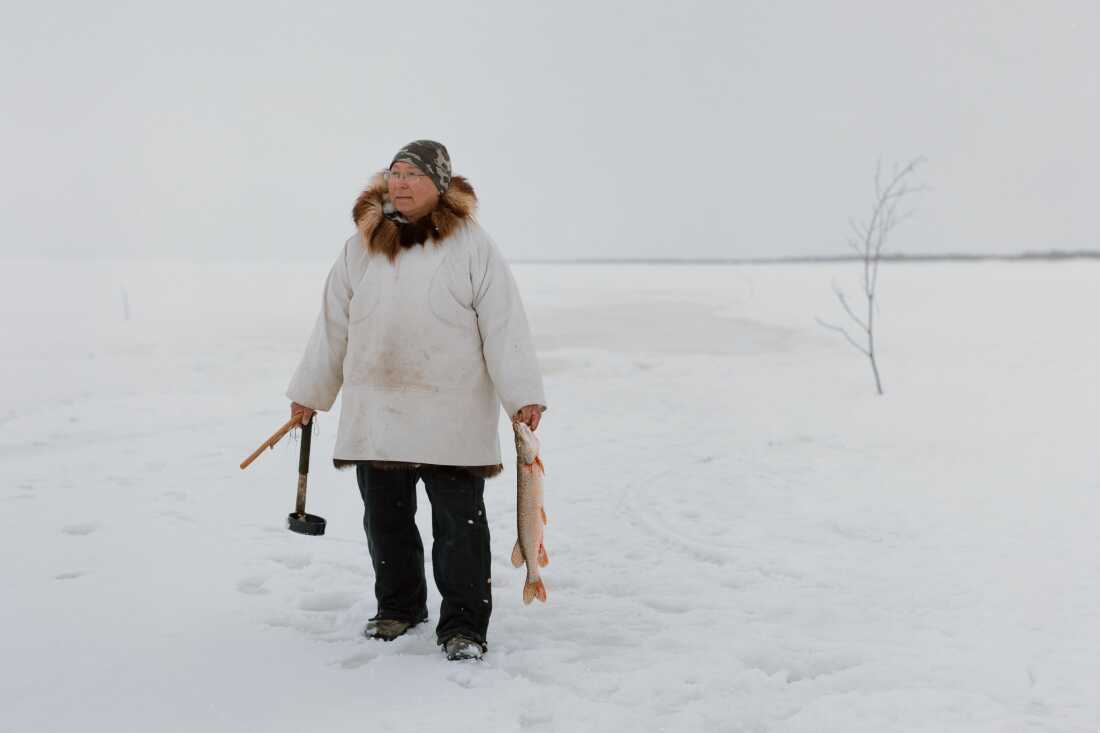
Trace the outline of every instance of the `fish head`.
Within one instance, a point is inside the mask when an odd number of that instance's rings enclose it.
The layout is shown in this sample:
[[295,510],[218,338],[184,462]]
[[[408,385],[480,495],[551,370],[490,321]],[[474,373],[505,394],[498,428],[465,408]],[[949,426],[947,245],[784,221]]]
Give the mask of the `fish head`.
[[540,446],[538,439],[526,424],[518,421],[514,421],[513,425],[517,455],[518,459],[525,464],[529,464],[533,463],[539,453]]

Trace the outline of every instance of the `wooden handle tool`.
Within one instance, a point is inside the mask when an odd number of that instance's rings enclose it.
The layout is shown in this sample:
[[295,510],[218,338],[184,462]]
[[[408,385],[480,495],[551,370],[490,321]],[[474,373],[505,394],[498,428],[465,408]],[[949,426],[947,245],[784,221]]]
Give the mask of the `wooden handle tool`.
[[246,468],[265,450],[271,448],[284,436],[293,428],[300,425],[301,421],[301,415],[299,414],[294,416],[283,425],[246,459],[239,465],[242,470]]

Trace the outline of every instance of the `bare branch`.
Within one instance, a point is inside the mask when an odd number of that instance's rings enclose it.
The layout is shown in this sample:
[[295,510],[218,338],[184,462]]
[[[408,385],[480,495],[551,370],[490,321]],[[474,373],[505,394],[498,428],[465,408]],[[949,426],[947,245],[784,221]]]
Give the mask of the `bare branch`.
[[870,330],[866,323],[857,316],[851,308],[844,293],[838,287],[834,285],[834,292],[847,314],[866,332]]
[[904,212],[899,216],[894,224],[894,226],[910,219],[915,215],[915,209],[909,209]]
[[843,328],[839,326],[825,322],[819,318],[815,318],[817,323],[824,327],[841,333],[848,341],[851,345],[866,356],[870,357],[869,351],[864,347],[853,339],[849,333]]
[[858,252],[862,252],[861,245],[866,239],[867,235],[866,230],[858,223],[853,219],[849,219],[849,225],[854,235],[854,240],[850,239],[849,241]]
[[859,318],[844,292],[834,282],[833,291],[848,317],[861,328],[866,336],[866,346],[858,342],[845,327],[816,319],[821,326],[839,332],[855,348],[869,358],[878,394],[883,393],[875,352],[874,320],[879,308],[876,290],[882,253],[891,233],[898,225],[911,217],[912,211],[899,212],[901,202],[913,193],[929,190],[925,185],[912,185],[908,179],[918,165],[924,162],[924,157],[914,158],[903,166],[894,165],[889,181],[885,179],[883,163],[881,156],[876,161],[874,179],[875,194],[869,218],[865,223],[849,219],[850,234],[847,239],[848,246],[860,256],[863,266],[862,286],[867,306],[866,319]]
[[850,238],[848,241],[849,248],[850,247],[856,255],[862,256],[863,252],[861,244],[858,240],[852,239]]
[[[884,191],[890,192],[895,190],[901,181],[903,181],[918,165],[924,161],[924,157],[918,157],[909,162],[904,168],[897,170],[890,183]],[[876,170],[876,182],[878,178],[878,173]]]

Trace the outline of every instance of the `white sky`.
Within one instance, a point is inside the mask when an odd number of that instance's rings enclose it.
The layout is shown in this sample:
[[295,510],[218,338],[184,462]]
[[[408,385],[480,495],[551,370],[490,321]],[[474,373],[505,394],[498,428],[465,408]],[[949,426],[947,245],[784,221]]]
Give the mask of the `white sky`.
[[79,256],[330,258],[352,231],[349,210],[361,186],[407,141],[426,136],[448,144],[457,173],[469,176],[482,198],[481,220],[509,257],[520,259],[575,257],[730,257],[843,253],[848,219],[869,208],[874,161],[928,157],[919,179],[933,189],[913,200],[914,215],[896,233],[890,249],[914,253],[957,251],[1004,253],[1035,249],[1100,249],[1100,2],[805,2],[441,3],[425,0],[413,3],[178,2],[8,4],[0,32],[0,151],[2,155],[0,257]]

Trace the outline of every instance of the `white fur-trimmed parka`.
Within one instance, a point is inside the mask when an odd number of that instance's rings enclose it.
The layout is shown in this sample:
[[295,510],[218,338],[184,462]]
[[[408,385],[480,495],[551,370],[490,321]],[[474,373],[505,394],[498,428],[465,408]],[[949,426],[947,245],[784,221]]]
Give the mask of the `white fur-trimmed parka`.
[[359,197],[352,212],[358,232],[348,239],[326,278],[321,310],[303,356],[285,394],[293,401],[316,410],[329,411],[342,388],[343,394],[334,458],[336,462],[413,463],[476,468],[492,476],[502,461],[497,429],[502,404],[509,417],[527,404],[546,406],[542,379],[525,311],[511,271],[498,249],[473,217],[477,198],[467,180],[455,176],[436,208],[423,223],[428,239],[421,244],[402,244],[398,224],[382,216],[387,196],[386,183],[378,176]]

